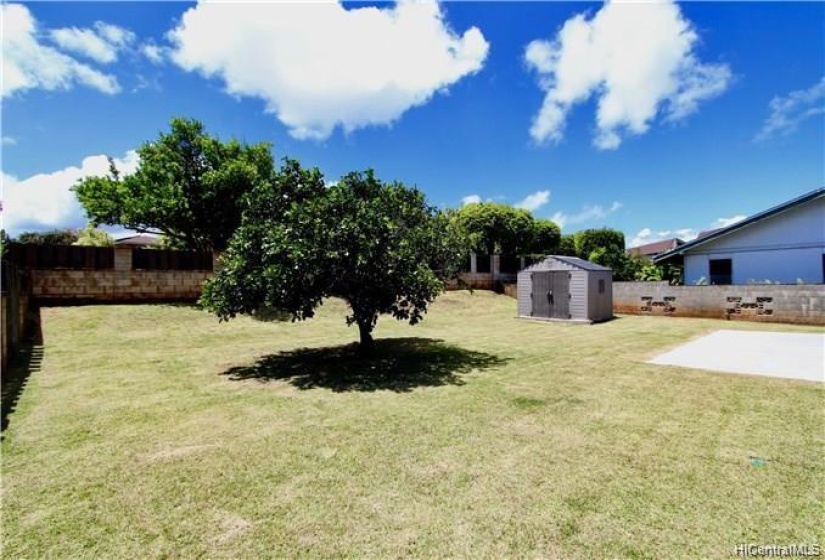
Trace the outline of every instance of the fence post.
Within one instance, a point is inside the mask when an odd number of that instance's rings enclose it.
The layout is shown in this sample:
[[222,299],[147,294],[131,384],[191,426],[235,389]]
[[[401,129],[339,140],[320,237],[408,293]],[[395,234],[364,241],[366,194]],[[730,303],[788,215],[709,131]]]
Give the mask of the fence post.
[[114,269],[117,271],[132,271],[132,247],[128,246],[114,246]]
[[223,253],[222,251],[213,251],[212,253],[213,273],[217,273],[223,268],[223,264],[221,260]]

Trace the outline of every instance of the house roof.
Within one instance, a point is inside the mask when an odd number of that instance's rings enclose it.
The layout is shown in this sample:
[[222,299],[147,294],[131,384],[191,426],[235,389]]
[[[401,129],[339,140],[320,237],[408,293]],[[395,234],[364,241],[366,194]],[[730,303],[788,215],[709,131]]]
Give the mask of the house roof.
[[160,242],[159,236],[152,234],[139,233],[120,238],[115,241],[115,245],[138,245],[136,246],[154,245]]
[[717,232],[725,228],[716,228],[714,229],[700,231],[697,236],[697,239],[701,239]]
[[825,187],[821,187],[789,201],[753,215],[741,221],[724,228],[702,232],[704,236],[697,237],[696,239],[653,258],[654,263],[660,263],[682,255],[686,252],[704,244],[756,224],[764,220],[825,196]]
[[628,254],[633,255],[651,256],[663,253],[685,243],[683,240],[676,238],[671,238],[630,248],[627,250]]

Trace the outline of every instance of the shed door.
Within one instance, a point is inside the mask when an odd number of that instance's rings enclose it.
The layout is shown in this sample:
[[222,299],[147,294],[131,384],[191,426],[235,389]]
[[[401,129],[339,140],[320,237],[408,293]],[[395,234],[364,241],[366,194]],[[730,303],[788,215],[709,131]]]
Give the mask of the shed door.
[[550,317],[550,302],[549,293],[551,289],[551,283],[550,272],[535,272],[531,274],[532,284],[532,310],[531,315],[537,317]]
[[550,290],[548,297],[550,308],[550,313],[549,317],[563,319],[570,319],[570,273],[566,271],[552,271],[549,276],[550,284]]

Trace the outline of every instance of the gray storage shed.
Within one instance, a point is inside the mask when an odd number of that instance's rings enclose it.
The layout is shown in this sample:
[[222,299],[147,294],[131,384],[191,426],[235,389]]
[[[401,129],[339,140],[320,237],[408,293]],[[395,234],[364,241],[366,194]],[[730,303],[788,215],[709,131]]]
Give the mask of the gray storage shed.
[[549,256],[518,273],[517,281],[518,317],[534,319],[570,321],[590,323],[608,320],[613,317],[612,286],[612,270],[608,268],[574,257],[562,256]]

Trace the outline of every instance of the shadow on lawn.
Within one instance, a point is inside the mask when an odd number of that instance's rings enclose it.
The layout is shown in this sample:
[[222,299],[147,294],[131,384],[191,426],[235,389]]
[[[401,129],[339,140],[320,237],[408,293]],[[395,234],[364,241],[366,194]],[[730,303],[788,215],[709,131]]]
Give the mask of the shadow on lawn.
[[234,367],[223,373],[234,380],[256,379],[261,381],[284,380],[301,389],[325,388],[336,392],[389,390],[397,392],[405,392],[420,387],[465,384],[460,375],[505,364],[506,360],[491,354],[467,350],[456,346],[445,344],[441,340],[424,338],[391,338],[375,340],[375,352],[367,358],[357,353],[357,344],[320,348],[305,348],[262,357],[255,365]]
[[5,431],[8,426],[10,414],[15,411],[20,396],[25,388],[31,374],[40,370],[43,354],[43,338],[39,307],[34,307],[29,310],[25,331],[28,335],[15,356],[11,359],[7,370],[2,372],[2,380],[0,384],[2,391],[2,399],[0,403],[0,431],[5,438]]

